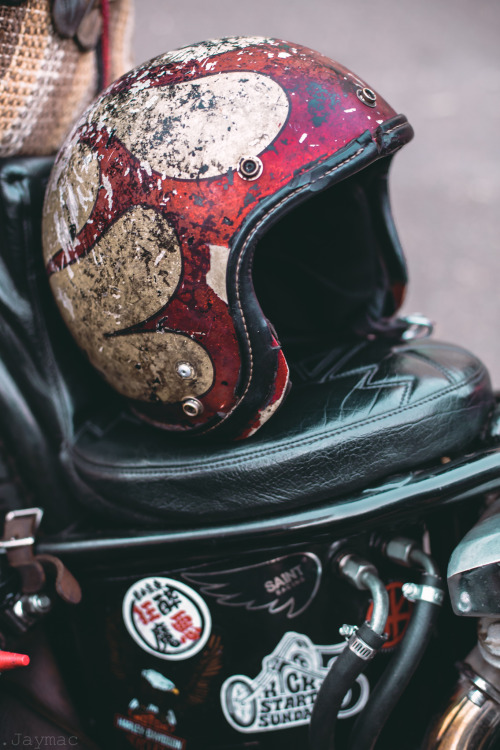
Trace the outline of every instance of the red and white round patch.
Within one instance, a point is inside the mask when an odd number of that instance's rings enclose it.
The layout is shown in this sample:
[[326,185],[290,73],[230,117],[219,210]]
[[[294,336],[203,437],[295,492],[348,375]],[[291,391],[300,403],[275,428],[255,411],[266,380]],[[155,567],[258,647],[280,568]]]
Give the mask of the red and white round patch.
[[145,651],[165,660],[181,660],[191,658],[205,646],[211,631],[211,618],[209,610],[202,598],[190,587],[178,581],[160,576],[151,576],[138,581],[127,590],[123,602],[123,618],[128,631],[137,644]]

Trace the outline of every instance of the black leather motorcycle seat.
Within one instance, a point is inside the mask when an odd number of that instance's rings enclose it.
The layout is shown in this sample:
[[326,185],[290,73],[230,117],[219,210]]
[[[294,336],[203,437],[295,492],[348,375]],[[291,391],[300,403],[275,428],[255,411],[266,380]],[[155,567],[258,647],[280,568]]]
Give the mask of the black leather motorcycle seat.
[[342,496],[404,470],[419,468],[462,450],[481,436],[493,407],[493,396],[486,368],[472,355],[459,347],[426,340],[409,343],[365,343],[354,348],[342,366],[324,377],[322,383],[294,387],[278,414],[253,437],[240,443],[220,444],[210,440],[188,441],[136,420],[129,412],[99,413],[87,420],[63,450],[62,460],[84,505],[107,515],[120,523],[170,523],[197,524],[275,513]]

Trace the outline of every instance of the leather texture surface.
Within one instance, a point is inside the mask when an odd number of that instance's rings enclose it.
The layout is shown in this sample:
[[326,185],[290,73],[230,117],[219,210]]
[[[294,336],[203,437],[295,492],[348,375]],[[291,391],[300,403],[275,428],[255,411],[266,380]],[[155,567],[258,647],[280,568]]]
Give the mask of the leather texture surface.
[[15,159],[0,162],[0,358],[0,430],[16,459],[34,501],[42,505],[52,526],[63,525],[84,510],[120,525],[200,524],[279,512],[342,496],[404,470],[421,467],[464,449],[481,435],[494,404],[487,371],[474,356],[457,347],[425,340],[407,344],[376,342],[355,344],[314,380],[295,386],[283,407],[256,436],[242,443],[218,443],[211,439],[182,439],[140,422],[92,369],[70,337],[56,311],[41,260],[39,216],[51,159]]
[[353,357],[324,383],[295,387],[280,411],[253,439],[229,446],[212,442],[183,442],[139,422],[124,413],[100,416],[84,424],[64,456],[67,467],[91,492],[87,499],[93,504],[143,516],[183,521],[246,517],[288,509],[342,495],[409,468],[418,467],[462,449],[481,432],[492,406],[488,374],[478,360],[458,347],[426,341],[406,345],[372,344],[360,347]]

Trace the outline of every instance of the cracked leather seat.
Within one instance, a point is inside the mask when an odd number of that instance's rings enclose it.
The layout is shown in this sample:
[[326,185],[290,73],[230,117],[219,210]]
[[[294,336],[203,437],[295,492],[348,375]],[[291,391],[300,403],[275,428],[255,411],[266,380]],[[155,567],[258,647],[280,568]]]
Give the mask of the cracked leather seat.
[[254,437],[240,443],[217,443],[212,440],[184,441],[137,420],[122,401],[97,377],[68,334],[55,309],[41,261],[39,218],[44,188],[51,165],[49,158],[6,159],[0,166],[2,238],[0,276],[1,305],[0,352],[0,428],[34,501],[47,509],[51,525],[62,527],[83,514],[106,518],[119,525],[200,525],[210,521],[260,516],[336,498],[407,469],[422,467],[474,444],[483,432],[494,403],[488,375],[480,361],[460,348],[427,340],[396,344],[378,341],[347,346],[330,362],[299,369],[293,374],[294,388],[282,408]]

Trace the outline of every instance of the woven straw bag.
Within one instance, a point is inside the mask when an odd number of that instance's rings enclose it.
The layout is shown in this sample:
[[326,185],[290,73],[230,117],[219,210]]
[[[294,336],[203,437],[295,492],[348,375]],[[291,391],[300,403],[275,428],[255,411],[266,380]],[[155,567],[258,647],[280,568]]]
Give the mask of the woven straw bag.
[[[28,0],[17,6],[0,5],[0,157],[20,155],[45,155],[55,153],[73,122],[94,97],[99,88],[98,52],[94,49],[85,51],[75,38],[62,38],[53,25],[50,0]],[[119,76],[131,67],[132,0],[109,0],[109,65],[110,81]]]

